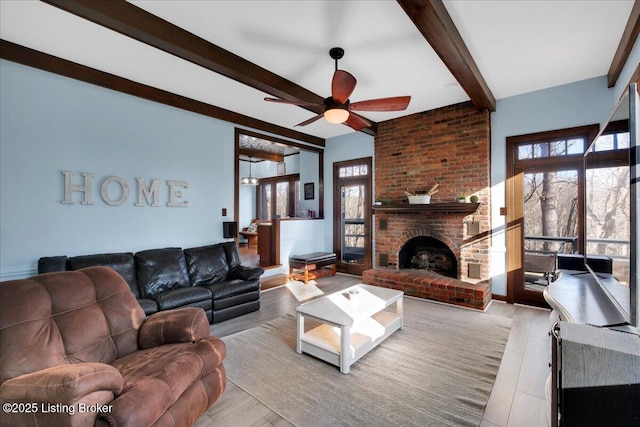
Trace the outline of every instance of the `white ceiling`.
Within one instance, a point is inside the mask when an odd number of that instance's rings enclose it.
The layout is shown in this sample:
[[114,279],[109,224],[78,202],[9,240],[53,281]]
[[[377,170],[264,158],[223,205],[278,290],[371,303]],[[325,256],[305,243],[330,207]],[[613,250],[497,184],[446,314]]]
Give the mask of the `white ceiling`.
[[[396,1],[165,1],[132,1],[135,5],[324,97],[329,96],[334,63],[327,53],[331,47],[340,46],[347,52],[338,65],[359,79],[351,101],[411,94],[412,100],[406,112],[368,113],[362,115],[377,122],[464,101],[470,99]],[[633,0],[615,1],[454,1],[443,2],[494,96],[498,99],[606,74],[633,6]],[[293,127],[315,114],[298,107],[264,102],[262,98],[269,95],[39,1],[0,1],[0,38],[91,67],[268,122],[323,138],[354,132],[350,127],[318,121],[305,127]]]

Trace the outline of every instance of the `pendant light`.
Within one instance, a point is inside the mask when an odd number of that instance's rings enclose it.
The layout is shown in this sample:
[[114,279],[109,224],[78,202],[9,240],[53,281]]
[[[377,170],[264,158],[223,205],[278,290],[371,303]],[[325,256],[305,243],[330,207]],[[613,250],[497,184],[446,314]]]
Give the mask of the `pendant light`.
[[259,181],[258,178],[252,176],[251,170],[252,166],[252,157],[250,157],[249,163],[250,171],[249,175],[250,176],[241,178],[241,185],[249,185],[254,186],[258,185]]

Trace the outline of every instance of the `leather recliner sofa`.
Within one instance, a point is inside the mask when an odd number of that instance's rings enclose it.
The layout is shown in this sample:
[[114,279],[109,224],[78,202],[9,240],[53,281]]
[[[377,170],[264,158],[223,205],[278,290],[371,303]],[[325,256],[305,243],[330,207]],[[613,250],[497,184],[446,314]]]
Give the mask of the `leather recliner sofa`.
[[226,375],[223,363],[226,353],[224,341],[210,335],[209,322],[200,308],[186,308],[161,312],[146,317],[123,278],[111,269],[104,267],[90,267],[74,271],[42,274],[28,279],[0,282],[0,401],[4,410],[0,418],[2,426],[191,426],[219,398],[226,386]]
[[107,266],[118,272],[127,282],[131,291],[147,315],[160,311],[184,307],[198,307],[203,309],[210,323],[216,323],[260,309],[260,277],[264,272],[263,268],[242,266],[236,242],[225,242],[212,245],[191,248],[183,250],[179,248],[167,248],[147,250],[135,253],[96,254],[71,257],[63,256],[43,257],[38,260],[38,273],[44,273],[57,271],[76,270],[92,266]]

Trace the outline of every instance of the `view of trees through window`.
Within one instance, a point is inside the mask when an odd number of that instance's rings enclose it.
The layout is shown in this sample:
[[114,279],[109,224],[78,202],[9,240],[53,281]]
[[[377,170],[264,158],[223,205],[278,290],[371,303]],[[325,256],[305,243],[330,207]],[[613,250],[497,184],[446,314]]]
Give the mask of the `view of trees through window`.
[[277,217],[284,218],[289,216],[289,182],[276,182],[276,209],[275,214]]
[[576,170],[538,173],[527,173],[524,177],[525,227],[525,250],[564,253],[576,253],[578,236],[577,229],[578,175]]
[[261,178],[257,193],[257,218],[262,219],[283,218],[299,216],[300,204],[300,190],[299,174],[290,175],[268,178]]
[[[583,168],[582,156],[577,147],[584,151],[583,141],[575,138],[564,141],[527,143],[519,145],[516,152],[517,160],[523,163],[540,161],[536,159],[566,157],[568,162],[556,161],[557,167],[544,166],[543,172],[524,172],[524,213],[525,251],[549,253],[578,253],[580,236],[579,205],[578,168]],[[630,221],[629,166],[612,166],[612,162],[624,162],[623,157],[613,155],[617,149],[621,155],[629,145],[629,132],[617,132],[602,136],[597,140],[592,152],[597,153],[596,160],[588,163],[585,173],[585,246],[586,254],[607,256],[613,260],[614,276],[624,279],[629,277],[629,233]],[[573,168],[566,168],[573,161]]]
[[629,185],[630,173],[629,166],[586,169],[586,254],[605,255],[613,259],[614,275],[621,280],[629,277],[629,250],[630,202]]
[[342,262],[356,264],[362,264],[364,261],[365,239],[365,208],[364,204],[366,199],[366,186],[361,182],[361,178],[365,178],[369,173],[369,166],[365,163],[354,163],[349,165],[339,167],[337,184],[340,190],[341,236],[341,246]]
[[350,186],[343,186],[342,191],[342,213],[344,232],[344,237],[343,258],[347,261],[361,261],[364,245],[364,185],[352,185]]

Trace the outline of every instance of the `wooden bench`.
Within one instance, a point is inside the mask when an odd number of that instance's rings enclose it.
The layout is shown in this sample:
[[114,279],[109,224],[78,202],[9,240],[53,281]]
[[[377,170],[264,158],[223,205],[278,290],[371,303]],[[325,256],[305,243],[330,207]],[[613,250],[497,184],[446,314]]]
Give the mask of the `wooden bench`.
[[290,274],[289,276],[291,280],[301,280],[306,284],[310,280],[329,275],[335,276],[336,272],[336,254],[325,252],[316,252],[308,254],[296,255],[289,257]]

